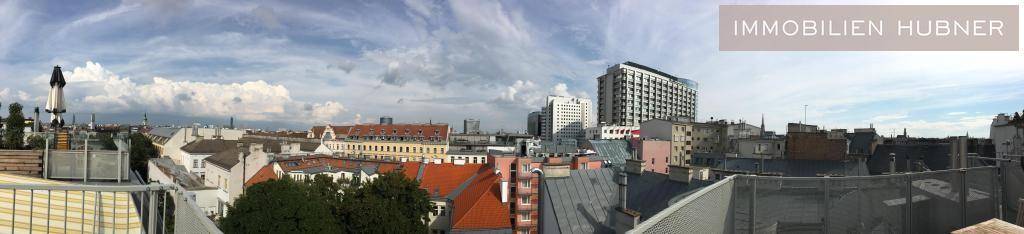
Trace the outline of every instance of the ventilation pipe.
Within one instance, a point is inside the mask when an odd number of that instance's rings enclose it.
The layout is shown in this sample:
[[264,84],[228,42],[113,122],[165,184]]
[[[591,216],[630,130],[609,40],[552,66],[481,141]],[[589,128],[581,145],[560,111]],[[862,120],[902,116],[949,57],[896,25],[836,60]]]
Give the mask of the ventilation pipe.
[[890,162],[889,173],[891,174],[895,174],[896,172],[896,166],[895,157],[895,153],[891,153],[889,154],[890,158]]

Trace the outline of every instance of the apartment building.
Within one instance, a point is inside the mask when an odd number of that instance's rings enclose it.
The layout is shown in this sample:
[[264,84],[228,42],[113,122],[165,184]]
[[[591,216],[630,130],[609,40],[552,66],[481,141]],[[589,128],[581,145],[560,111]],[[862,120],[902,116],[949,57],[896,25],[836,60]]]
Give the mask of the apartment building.
[[687,166],[691,163],[691,159],[694,151],[693,133],[695,129],[695,123],[688,121],[677,121],[658,119],[652,119],[640,123],[640,134],[641,138],[667,140],[671,142],[671,154],[669,158],[669,164],[679,166]]
[[605,125],[600,126],[592,127],[586,129],[586,140],[602,140],[621,139],[625,139],[639,137],[639,126],[623,126]]
[[677,77],[649,67],[628,61],[624,63],[614,65],[606,69],[606,74],[597,77],[598,83],[598,122],[614,125],[631,126],[636,126],[647,120],[674,117],[693,119],[696,115],[698,87],[695,81]]
[[575,140],[581,140],[585,139],[585,129],[590,128],[591,103],[589,99],[572,97],[558,96],[547,96],[546,105],[543,109],[541,116],[541,139],[551,141],[566,140],[570,139]]

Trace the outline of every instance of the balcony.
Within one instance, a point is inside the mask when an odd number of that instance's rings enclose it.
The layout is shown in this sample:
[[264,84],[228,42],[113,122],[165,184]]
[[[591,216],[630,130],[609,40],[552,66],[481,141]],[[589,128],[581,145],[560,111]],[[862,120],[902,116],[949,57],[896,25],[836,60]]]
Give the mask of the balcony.
[[[205,216],[194,200],[184,193],[180,186],[164,184],[134,185],[85,185],[32,181],[39,184],[18,184],[12,180],[0,184],[0,197],[12,202],[0,202],[3,207],[0,216],[6,215],[0,226],[4,233],[28,233],[32,230],[48,230],[52,232],[73,233],[165,233],[164,224],[167,220],[167,205],[174,205],[174,231],[182,233],[221,233],[210,219]],[[9,219],[13,210],[15,219]]]
[[685,227],[701,227],[701,232],[716,233],[753,233],[780,232],[796,230],[825,233],[860,233],[877,232],[900,233],[946,233],[993,218],[1012,220],[1017,213],[1016,198],[1024,196],[1024,173],[1019,162],[1005,160],[995,166],[984,166],[960,169],[874,176],[792,178],[740,175],[732,176],[699,190],[640,224],[629,233],[665,233]]

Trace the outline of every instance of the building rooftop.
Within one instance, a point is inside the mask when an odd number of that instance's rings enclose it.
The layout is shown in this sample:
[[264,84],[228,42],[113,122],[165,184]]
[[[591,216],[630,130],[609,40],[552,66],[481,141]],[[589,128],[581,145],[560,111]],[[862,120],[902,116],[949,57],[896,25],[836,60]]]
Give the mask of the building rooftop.
[[459,188],[463,184],[477,174],[486,169],[484,164],[474,164],[458,165],[449,163],[439,164],[435,164],[415,162],[407,162],[402,164],[404,174],[408,178],[414,178],[420,182],[420,188],[427,190],[431,197],[437,199],[446,197],[452,192]]
[[[542,220],[543,230],[554,233],[615,233],[612,217],[619,202],[617,176],[621,170],[613,168],[604,168],[589,170],[572,170],[566,178],[547,178],[543,180],[541,192],[542,212],[541,216]],[[669,180],[667,175],[656,173],[644,172],[640,174],[627,174],[627,207],[639,212],[642,220],[646,219],[685,197],[688,193],[708,184],[701,182],[686,183]]]
[[191,142],[181,147],[182,151],[192,154],[214,154],[228,150],[237,148],[237,141],[233,140],[213,139],[201,139],[196,141]]
[[630,150],[629,143],[625,140],[588,140],[593,149],[597,154],[596,158],[609,161],[609,164],[619,166],[624,165],[626,159],[632,158],[632,154]]
[[511,229],[509,206],[501,202],[501,176],[489,170],[480,170],[473,180],[468,182],[468,187],[461,191],[453,201],[454,205],[452,215],[452,229],[459,230],[480,230]]
[[715,169],[730,171],[741,172],[758,173],[758,166],[763,163],[763,173],[770,174],[779,174],[789,177],[814,177],[828,175],[859,176],[869,175],[869,171],[866,164],[862,162],[853,160],[845,161],[817,160],[775,159],[739,158],[725,158],[724,154],[718,153],[694,153],[695,165],[706,166]]
[[623,64],[643,70],[653,73],[657,74],[664,77],[684,84],[693,89],[697,89],[697,82],[692,80],[677,77],[661,71],[647,66],[643,65],[630,61],[623,62]]

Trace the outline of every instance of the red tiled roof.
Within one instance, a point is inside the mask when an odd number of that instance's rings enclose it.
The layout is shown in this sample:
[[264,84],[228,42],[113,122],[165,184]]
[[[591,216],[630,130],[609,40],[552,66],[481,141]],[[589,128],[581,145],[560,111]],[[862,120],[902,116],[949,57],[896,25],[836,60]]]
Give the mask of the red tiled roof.
[[274,172],[273,168],[274,164],[268,164],[260,169],[255,175],[245,182],[245,187],[249,187],[255,184],[264,182],[273,179],[278,179],[277,175]]
[[507,229],[512,228],[512,224],[510,220],[509,207],[501,202],[501,186],[500,182],[501,176],[487,170],[482,170],[467,188],[454,200],[453,223],[452,228],[466,230],[493,229]]
[[[485,170],[484,164],[476,164],[458,165],[447,163],[445,164],[428,164],[422,169],[424,170],[422,178],[420,180],[420,188],[426,190],[430,196],[445,197],[475,174]],[[419,173],[418,170],[420,162],[403,164],[407,167],[404,173],[408,178],[415,179]]]
[[313,126],[310,131],[313,133],[313,138],[320,138],[326,128],[326,126]]
[[351,127],[348,133],[349,136],[355,136],[359,137],[368,136],[393,136],[426,137],[438,137],[445,140],[448,138],[448,124],[359,124]]
[[419,171],[420,163],[418,162],[404,162],[402,163],[401,164],[402,172],[406,177],[407,178],[415,180]]
[[353,170],[358,169],[363,166],[378,166],[378,173],[386,173],[394,170],[398,165],[398,163],[355,159],[337,158],[327,155],[308,155],[310,156],[296,157],[280,160],[277,162],[283,171],[288,172],[313,168],[329,165],[333,168],[345,170]]
[[332,130],[333,131],[335,136],[333,137],[337,138],[339,134],[340,135],[347,135],[349,131],[352,126],[331,126]]

